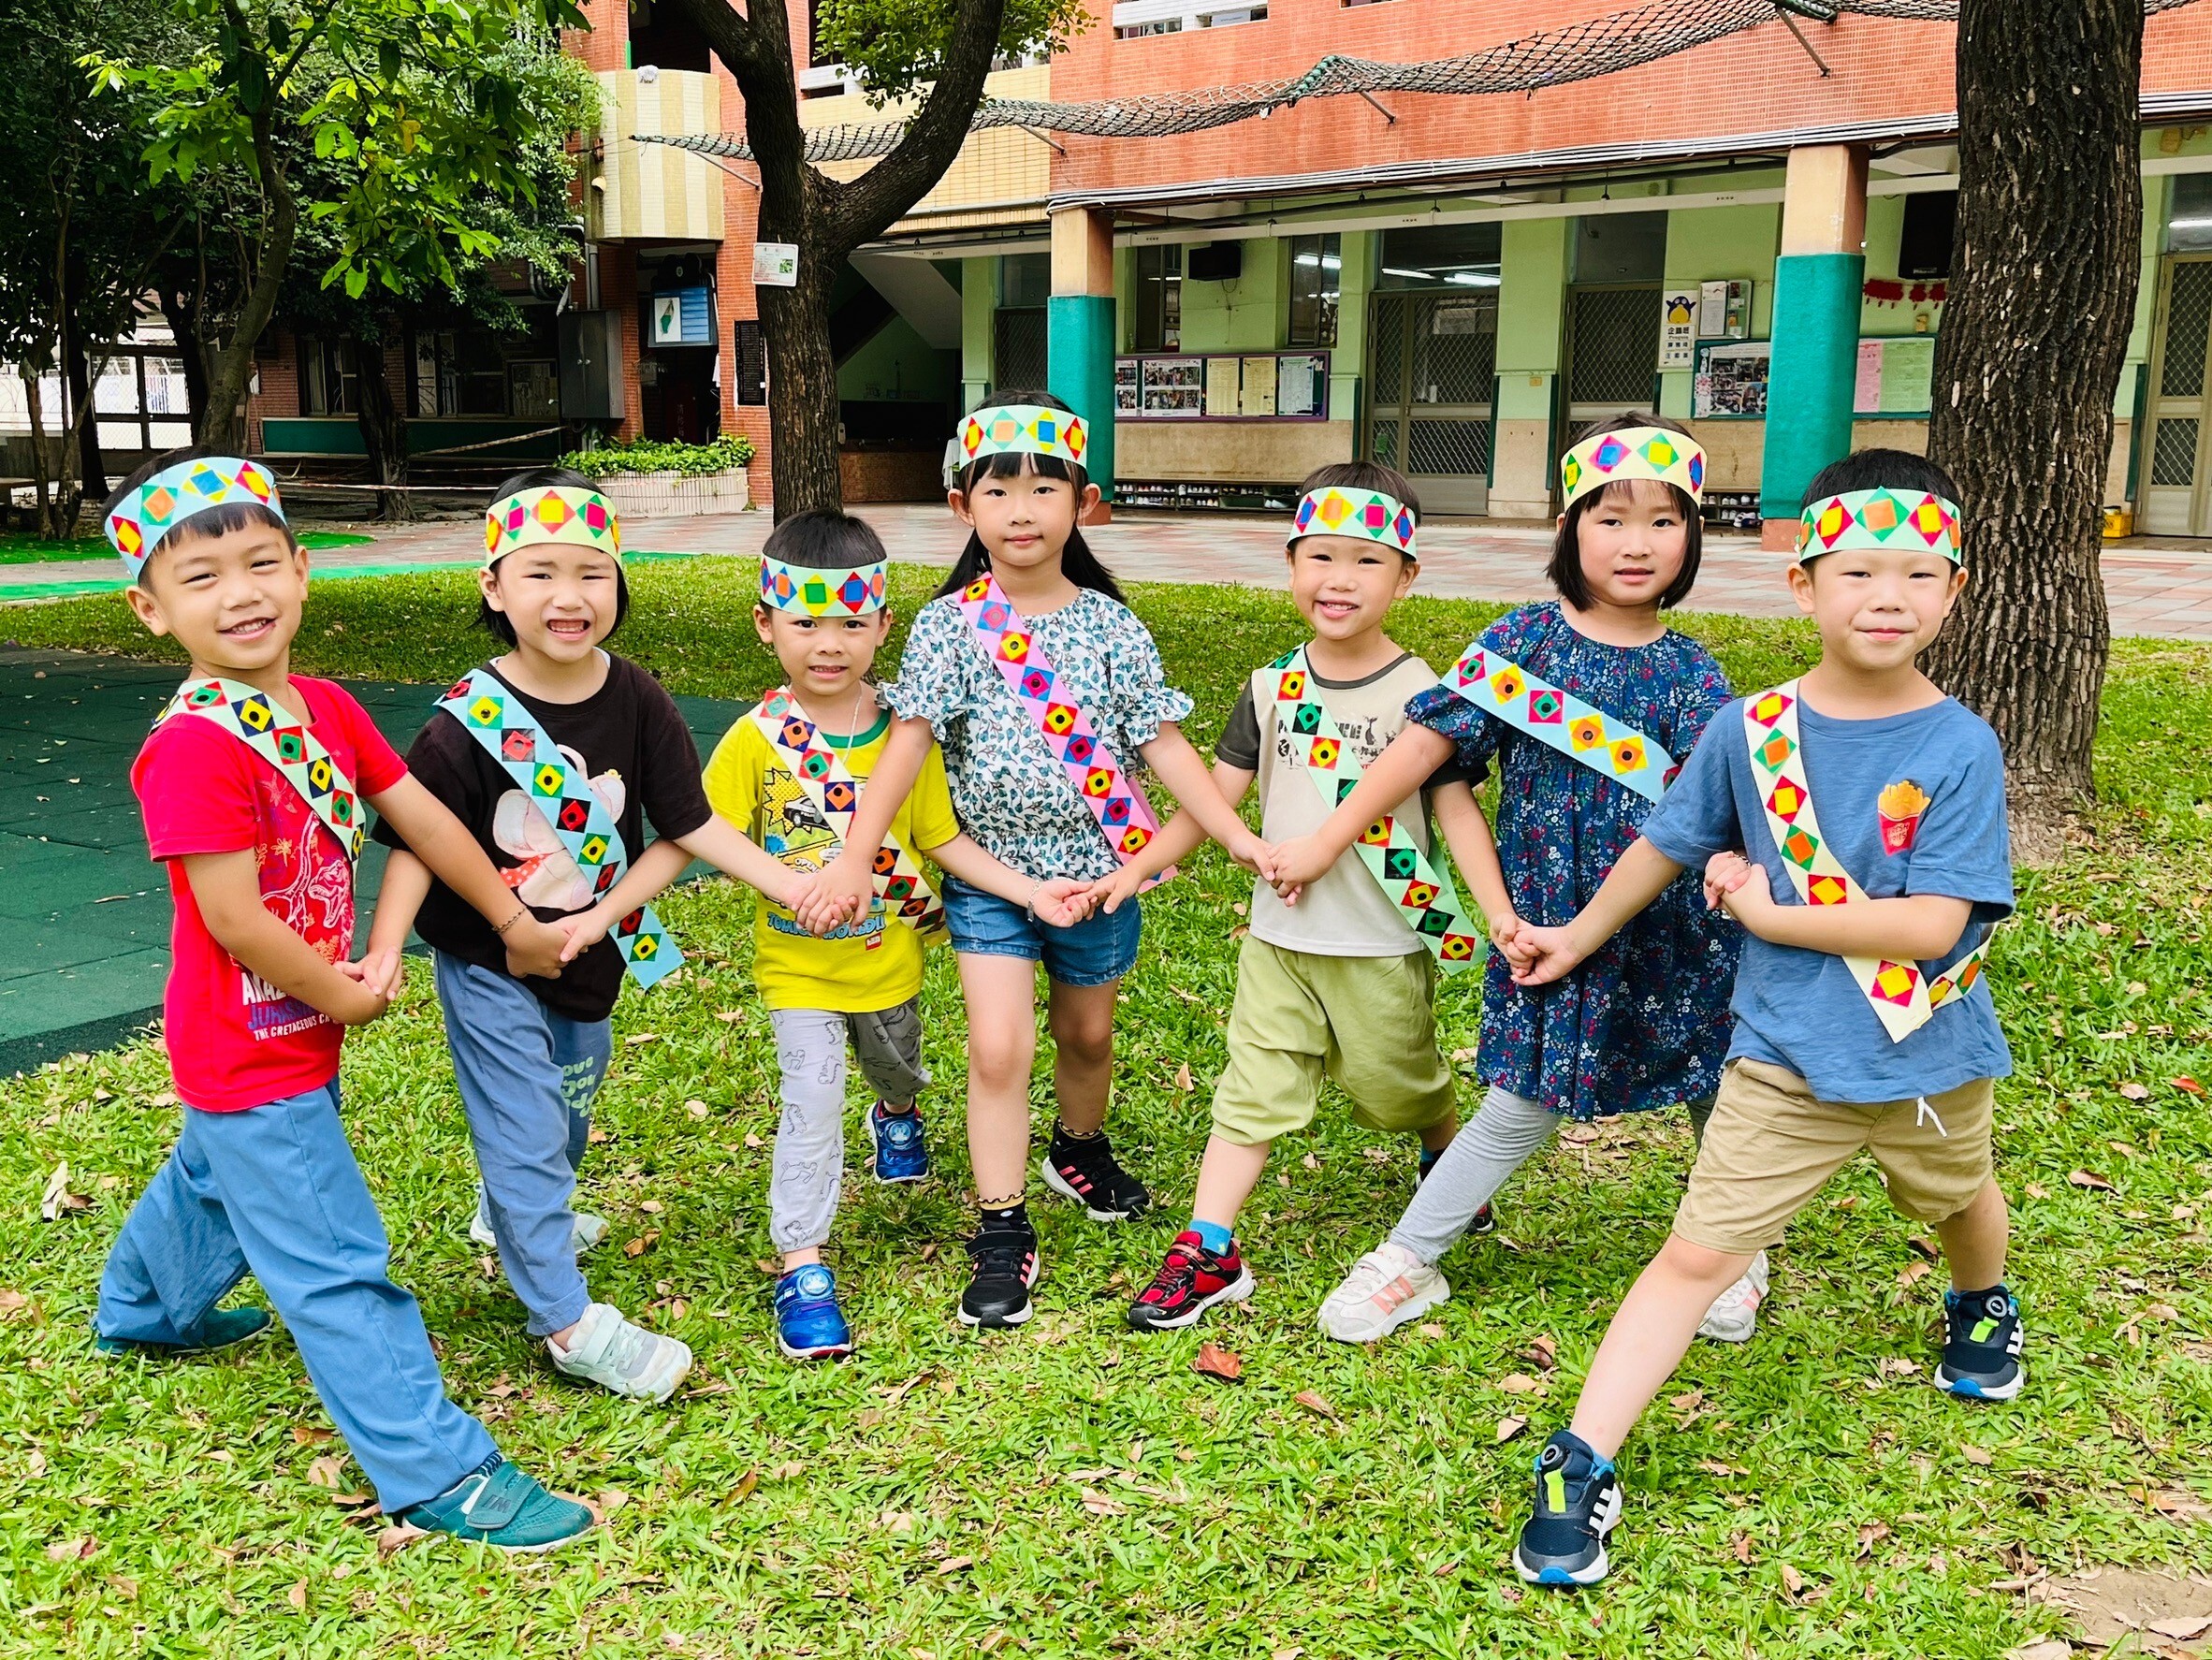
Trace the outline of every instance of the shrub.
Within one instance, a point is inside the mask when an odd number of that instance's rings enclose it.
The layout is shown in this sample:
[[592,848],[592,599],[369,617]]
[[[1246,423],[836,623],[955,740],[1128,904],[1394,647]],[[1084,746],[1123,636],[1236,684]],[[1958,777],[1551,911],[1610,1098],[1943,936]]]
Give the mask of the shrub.
[[560,458],[559,463],[594,479],[651,473],[712,474],[741,469],[753,459],[755,448],[749,438],[735,434],[704,445],[643,440],[611,442],[591,450],[574,452]]

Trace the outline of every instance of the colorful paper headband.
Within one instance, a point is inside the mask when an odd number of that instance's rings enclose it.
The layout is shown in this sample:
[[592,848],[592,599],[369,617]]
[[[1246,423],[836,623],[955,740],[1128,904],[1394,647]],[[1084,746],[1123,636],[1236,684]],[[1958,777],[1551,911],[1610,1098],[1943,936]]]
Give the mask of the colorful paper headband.
[[1695,502],[1701,502],[1706,466],[1705,453],[1693,438],[1654,427],[1636,427],[1597,434],[1573,446],[1561,462],[1560,475],[1566,505],[1618,480],[1650,479],[1682,488]]
[[186,460],[155,473],[106,517],[106,535],[127,566],[134,582],[161,541],[179,526],[201,513],[236,502],[265,507],[282,522],[284,518],[274,477],[263,467],[238,457],[215,456]]
[[857,616],[882,611],[886,605],[887,563],[881,561],[849,569],[827,569],[797,566],[764,554],[760,575],[760,603],[766,607],[818,617],[837,614]]
[[1083,465],[1088,441],[1087,428],[1078,415],[1061,409],[1034,405],[1013,405],[982,409],[963,419],[957,434],[963,466],[997,453],[1020,453],[1053,456],[1075,465]]
[[1834,495],[1814,502],[1803,510],[1797,546],[1797,562],[1839,549],[1867,549],[1898,547],[1939,553],[1956,563],[1962,563],[1959,509],[1954,502],[1933,493],[1910,491],[1900,494],[1879,488]]
[[495,502],[487,512],[485,570],[521,546],[559,543],[599,548],[620,560],[619,522],[611,505],[595,490],[548,487],[527,489]]
[[1416,521],[1412,513],[1394,498],[1379,491],[1326,487],[1302,496],[1297,511],[1294,529],[1287,542],[1292,545],[1304,536],[1326,534],[1365,538],[1393,548],[1408,558],[1418,558],[1415,546]]

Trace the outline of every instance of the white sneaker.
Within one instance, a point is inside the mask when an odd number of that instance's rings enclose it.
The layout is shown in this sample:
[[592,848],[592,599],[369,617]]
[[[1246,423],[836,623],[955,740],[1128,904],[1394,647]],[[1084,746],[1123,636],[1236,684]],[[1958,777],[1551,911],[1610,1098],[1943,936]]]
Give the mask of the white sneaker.
[[665,1402],[692,1365],[692,1353],[685,1343],[647,1331],[632,1323],[613,1305],[592,1303],[574,1330],[572,1347],[564,1350],[549,1336],[546,1345],[556,1369],[568,1376],[597,1383],[621,1396],[656,1402]]
[[1719,1296],[1710,1307],[1698,1330],[1698,1335],[1724,1342],[1741,1343],[1749,1341],[1754,1333],[1756,1312],[1768,1289],[1768,1264],[1765,1251],[1757,1253],[1744,1274]]
[[[609,1225],[604,1218],[590,1213],[574,1212],[573,1216],[572,1247],[579,1255],[601,1244],[608,1232]],[[468,1227],[468,1237],[473,1244],[486,1250],[497,1250],[497,1241],[480,1195],[478,1205]]]
[[1451,1290],[1443,1274],[1404,1248],[1389,1241],[1360,1259],[1338,1288],[1323,1302],[1317,1316],[1320,1332],[1332,1338],[1348,1343],[1373,1343],[1448,1299]]

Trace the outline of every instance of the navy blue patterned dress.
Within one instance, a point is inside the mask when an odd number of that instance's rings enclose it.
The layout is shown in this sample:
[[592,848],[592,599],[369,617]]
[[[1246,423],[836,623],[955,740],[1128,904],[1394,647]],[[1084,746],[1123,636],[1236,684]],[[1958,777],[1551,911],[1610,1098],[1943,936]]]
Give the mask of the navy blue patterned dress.
[[[1689,872],[1563,982],[1532,990],[1514,986],[1503,958],[1493,951],[1486,965],[1477,1068],[1483,1081],[1580,1121],[1703,1099],[1716,1090],[1732,1032],[1728,1006],[1741,939],[1736,924],[1704,909],[1698,872]],[[1492,717],[1441,686],[1408,702],[1408,718],[1454,740],[1461,765],[1480,774],[1494,767],[1502,780],[1494,833],[1508,893],[1518,916],[1539,925],[1564,925],[1590,901],[1653,805],[1643,796]],[[1719,663],[1695,641],[1671,630],[1651,645],[1624,648],[1590,640],[1574,630],[1555,601],[1507,613],[1480,635],[1480,644],[1648,735],[1681,763],[1731,692]]]

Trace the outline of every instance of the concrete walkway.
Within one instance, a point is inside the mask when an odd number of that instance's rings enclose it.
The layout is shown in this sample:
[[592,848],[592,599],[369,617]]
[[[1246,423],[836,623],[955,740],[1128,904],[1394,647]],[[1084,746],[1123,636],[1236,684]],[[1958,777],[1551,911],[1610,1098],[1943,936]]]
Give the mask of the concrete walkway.
[[[1273,517],[1129,511],[1085,533],[1100,559],[1118,575],[1131,581],[1279,583],[1282,522]],[[2115,633],[2212,640],[2212,546],[2140,538],[2106,546],[2103,568]],[[1511,603],[1550,594],[1542,575],[1551,539],[1549,527],[1465,518],[1434,520],[1421,529],[1424,561],[1420,592]],[[375,535],[373,544],[314,555],[316,569],[329,575],[367,575],[425,566],[474,563],[481,546],[476,520],[400,527],[348,526]],[[1794,615],[1775,557],[1761,552],[1754,536],[1710,535],[1692,608],[1758,617]],[[624,526],[626,546],[633,550],[755,557],[772,524],[764,511],[724,517],[632,521]],[[947,511],[933,504],[889,504],[856,510],[879,530],[895,560],[949,566],[959,553],[963,534]],[[0,604],[119,587],[118,565],[99,561],[0,566]]]

